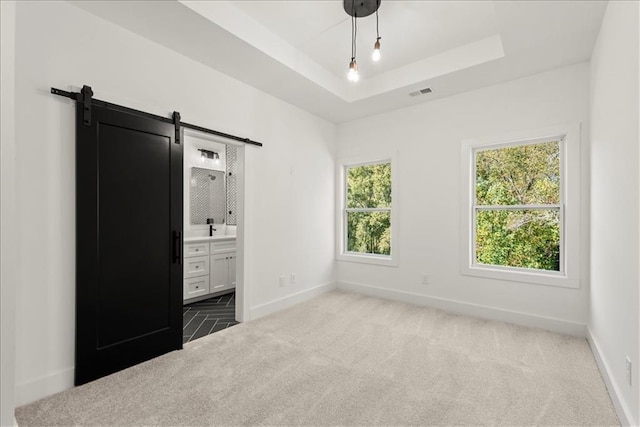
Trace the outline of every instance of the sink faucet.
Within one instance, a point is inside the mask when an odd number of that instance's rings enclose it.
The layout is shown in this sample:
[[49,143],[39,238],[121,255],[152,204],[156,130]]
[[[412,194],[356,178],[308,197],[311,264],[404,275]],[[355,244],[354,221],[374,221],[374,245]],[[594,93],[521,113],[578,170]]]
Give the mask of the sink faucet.
[[206,222],[209,224],[209,236],[213,236],[213,232],[216,231],[217,231],[215,227],[214,229],[214,219],[212,218],[207,218]]

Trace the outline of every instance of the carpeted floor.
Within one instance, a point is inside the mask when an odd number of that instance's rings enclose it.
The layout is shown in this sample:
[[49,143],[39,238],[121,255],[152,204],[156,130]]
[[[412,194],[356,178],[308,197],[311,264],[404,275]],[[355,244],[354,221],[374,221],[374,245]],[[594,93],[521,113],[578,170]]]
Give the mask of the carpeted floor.
[[43,425],[165,425],[479,425],[620,425],[586,340],[502,323],[448,314],[441,311],[340,291],[334,291],[257,321],[244,323],[188,343],[182,351],[174,352],[85,385],[58,394],[17,409],[16,417],[20,426]]

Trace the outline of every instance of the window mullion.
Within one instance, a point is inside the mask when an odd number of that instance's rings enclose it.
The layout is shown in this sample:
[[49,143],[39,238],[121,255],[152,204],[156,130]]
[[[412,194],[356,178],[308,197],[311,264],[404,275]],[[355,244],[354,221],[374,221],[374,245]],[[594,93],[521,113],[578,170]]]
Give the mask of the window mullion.
[[561,204],[549,204],[547,205],[474,205],[474,210],[561,210]]
[[390,208],[383,207],[385,208],[345,208],[346,212],[391,212],[391,208],[389,207]]

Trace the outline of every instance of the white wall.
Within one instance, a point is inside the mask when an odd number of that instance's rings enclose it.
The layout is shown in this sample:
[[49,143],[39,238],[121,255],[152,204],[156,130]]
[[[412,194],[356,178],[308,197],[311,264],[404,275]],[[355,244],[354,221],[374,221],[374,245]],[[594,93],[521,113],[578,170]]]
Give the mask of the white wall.
[[[584,335],[587,318],[588,282],[588,180],[583,179],[581,190],[581,208],[582,273],[580,290],[464,276],[460,274],[461,252],[460,244],[461,140],[476,139],[550,127],[557,124],[582,122],[582,142],[587,141],[589,106],[589,64],[583,63],[568,67],[435,101],[367,118],[338,126],[338,158],[360,156],[379,151],[398,151],[399,193],[394,201],[399,217],[399,263],[397,268],[338,261],[338,281],[340,286],[463,312]],[[585,179],[588,175],[587,149],[581,153],[581,173]],[[432,285],[420,285],[421,272],[429,274]]]
[[[605,370],[604,375],[609,380],[629,423],[636,426],[640,421],[640,372],[639,263],[640,202],[639,169],[639,68],[638,64],[639,34],[638,2],[610,1],[607,8],[591,61],[591,289],[589,331]],[[626,376],[625,359],[629,355],[633,364],[633,386],[629,385]]]
[[[75,240],[75,169],[74,102],[49,94],[50,87],[76,90],[83,84],[92,85],[96,98],[167,116],[178,110],[185,121],[263,142],[264,148],[247,147],[245,154],[246,180],[244,279],[251,307],[260,306],[334,281],[333,210],[335,126],[307,113],[68,4],[59,2],[19,2],[17,6],[16,37],[16,106],[18,221],[15,225],[20,235],[18,247],[20,282],[17,287],[16,344],[17,403],[22,404],[71,386],[74,366]],[[278,275],[298,272],[296,285],[278,287]]]
[[16,267],[15,246],[17,242],[15,228],[16,213],[15,204],[15,116],[14,112],[15,102],[15,17],[16,7],[15,2],[3,1],[0,5],[0,88],[0,166],[0,278],[0,426],[8,426],[14,424],[15,354],[15,295],[17,271]]

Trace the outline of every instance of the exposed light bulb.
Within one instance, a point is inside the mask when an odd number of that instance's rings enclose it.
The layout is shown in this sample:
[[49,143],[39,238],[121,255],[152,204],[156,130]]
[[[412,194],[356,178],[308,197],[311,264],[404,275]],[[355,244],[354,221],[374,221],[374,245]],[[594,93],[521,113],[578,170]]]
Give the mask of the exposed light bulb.
[[380,38],[377,38],[375,43],[374,45],[374,49],[372,55],[373,62],[374,61],[379,61],[380,59],[381,54],[380,53]]
[[349,81],[356,82],[359,80],[359,76],[357,68],[357,63],[354,57],[352,59],[349,66],[349,71],[347,76]]

